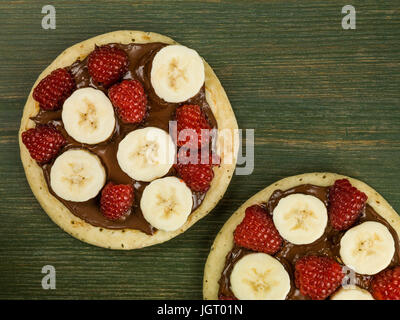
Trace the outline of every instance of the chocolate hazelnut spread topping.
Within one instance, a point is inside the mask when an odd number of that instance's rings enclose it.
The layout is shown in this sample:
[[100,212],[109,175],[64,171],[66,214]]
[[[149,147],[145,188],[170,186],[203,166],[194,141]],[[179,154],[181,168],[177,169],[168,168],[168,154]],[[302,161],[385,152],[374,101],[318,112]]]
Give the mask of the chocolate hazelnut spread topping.
[[[301,245],[295,245],[284,240],[282,247],[274,256],[278,260],[279,260],[288,272],[291,278],[291,289],[286,298],[288,300],[308,300],[310,298],[301,294],[294,284],[294,269],[296,261],[300,258],[307,255],[315,255],[332,257],[341,264],[339,251],[341,238],[346,231],[338,231],[332,228],[329,222],[322,237],[311,244]],[[285,191],[279,190],[274,191],[267,203],[264,204],[269,214],[271,215],[279,200],[291,194],[300,193],[314,196],[319,198],[327,207],[329,187],[324,187],[307,184],[303,184]],[[235,297],[230,288],[230,277],[234,266],[241,258],[248,254],[253,253],[251,250],[234,245],[233,249],[227,254],[224,268],[219,281],[219,296]],[[386,220],[376,213],[376,211],[367,203],[355,225],[368,221],[375,221],[381,223],[387,227],[395,240],[395,254],[389,266],[392,267],[400,263],[400,245],[397,233]],[[367,290],[369,289],[372,276],[359,274],[355,273],[355,285]]]
[[[52,124],[61,132],[67,141],[67,145],[62,149],[60,153],[73,148],[85,148],[98,156],[101,160],[106,171],[107,181],[112,181],[117,184],[132,184],[135,191],[135,198],[134,205],[129,213],[121,220],[113,221],[109,220],[101,213],[99,203],[100,194],[96,197],[84,202],[74,202],[65,200],[57,196],[50,187],[50,171],[53,163],[42,165],[43,172],[50,192],[70,210],[73,214],[94,226],[111,229],[136,229],[148,234],[153,234],[156,230],[144,218],[139,205],[142,193],[148,182],[135,181],[124,172],[120,168],[116,158],[119,142],[130,132],[136,129],[150,126],[159,128],[169,132],[169,121],[175,120],[175,111],[178,106],[186,104],[196,104],[201,107],[212,128],[217,128],[217,122],[206,100],[204,84],[197,95],[182,103],[168,103],[157,96],[151,84],[150,75],[153,59],[156,53],[167,44],[159,43],[137,44],[115,44],[108,45],[117,47],[125,51],[129,60],[129,67],[123,79],[137,79],[143,84],[147,97],[147,113],[143,122],[136,124],[127,124],[122,122],[115,113],[116,125],[113,133],[107,141],[94,145],[90,145],[79,143],[69,136],[63,126],[61,115],[62,110],[52,111],[41,110],[32,120],[37,124]],[[89,74],[87,66],[87,59],[77,61],[67,68],[73,76],[77,88],[91,87],[101,90],[107,95],[107,89],[100,84],[93,81]],[[199,193],[193,192],[193,212],[202,202],[206,193]],[[167,175],[172,177],[177,175],[173,166]]]

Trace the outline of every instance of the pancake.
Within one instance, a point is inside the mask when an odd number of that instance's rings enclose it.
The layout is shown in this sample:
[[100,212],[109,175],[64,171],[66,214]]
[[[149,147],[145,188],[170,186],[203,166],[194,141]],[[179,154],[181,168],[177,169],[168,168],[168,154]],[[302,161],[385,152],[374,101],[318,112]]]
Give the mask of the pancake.
[[227,254],[234,248],[234,242],[233,233],[237,226],[244,218],[246,208],[252,205],[266,203],[275,190],[286,190],[294,188],[301,185],[309,184],[324,187],[333,185],[336,180],[345,178],[349,180],[352,185],[364,193],[368,196],[367,204],[373,208],[377,214],[385,220],[391,226],[400,238],[400,217],[385,199],[375,190],[363,182],[356,179],[333,173],[322,172],[316,173],[308,173],[285,178],[272,184],[256,194],[245,202],[227,221],[217,235],[211,249],[205,265],[203,283],[203,297],[207,300],[213,300],[218,299],[219,286],[218,282],[225,265]]
[[[85,59],[88,54],[93,51],[95,47],[111,43],[117,43],[124,44],[135,43],[139,44],[159,42],[167,44],[178,44],[170,38],[156,33],[123,30],[100,35],[76,44],[62,52],[40,75],[36,81],[30,93],[23,111],[19,135],[20,154],[26,176],[32,191],[44,210],[53,222],[75,238],[93,245],[113,249],[120,249],[129,250],[153,245],[164,242],[184,232],[213,209],[225,193],[235,169],[236,161],[236,155],[233,143],[229,144],[226,139],[224,146],[221,138],[217,139],[217,147],[220,151],[221,164],[214,167],[214,176],[210,188],[200,206],[193,211],[184,225],[175,231],[166,231],[158,230],[153,234],[149,234],[133,229],[112,229],[97,227],[90,224],[76,216],[49,191],[42,168],[31,157],[21,138],[22,132],[34,127],[35,123],[30,118],[36,116],[39,111],[39,105],[32,97],[33,88],[45,77],[55,69],[70,66],[76,61]],[[237,122],[226,94],[217,77],[209,65],[204,60],[205,72],[205,96],[217,123],[218,130],[231,130],[236,137]],[[223,161],[231,157],[234,161]]]

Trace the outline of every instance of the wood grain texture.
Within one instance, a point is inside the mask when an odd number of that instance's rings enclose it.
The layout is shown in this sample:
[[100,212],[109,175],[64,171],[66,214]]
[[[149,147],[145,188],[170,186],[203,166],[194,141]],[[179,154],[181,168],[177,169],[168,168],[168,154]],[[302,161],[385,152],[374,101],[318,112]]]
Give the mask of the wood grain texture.
[[[347,2],[333,0],[239,1],[63,1],[55,2],[57,14],[57,30],[42,30],[41,25],[43,1],[4,1],[0,2],[1,33],[0,38],[0,198],[0,298],[7,299],[25,298],[119,299],[201,299],[203,267],[214,237],[227,219],[244,201],[259,190],[282,177],[312,171],[332,171],[359,178],[377,189],[400,213],[400,190],[398,184],[400,173],[400,7],[398,1],[351,1],[357,12],[357,30],[341,30],[341,9]],[[17,133],[24,103],[34,81],[39,74],[61,51],[75,43],[96,35],[119,29],[136,29],[161,33],[197,50],[215,70],[229,97],[241,128],[255,128],[255,168],[252,176],[235,176],[224,198],[212,212],[184,234],[162,245],[130,252],[117,252],[93,247],[72,238],[51,222],[35,200],[26,181],[19,157]],[[41,267],[47,264],[55,265],[57,272],[57,290],[41,289]]]

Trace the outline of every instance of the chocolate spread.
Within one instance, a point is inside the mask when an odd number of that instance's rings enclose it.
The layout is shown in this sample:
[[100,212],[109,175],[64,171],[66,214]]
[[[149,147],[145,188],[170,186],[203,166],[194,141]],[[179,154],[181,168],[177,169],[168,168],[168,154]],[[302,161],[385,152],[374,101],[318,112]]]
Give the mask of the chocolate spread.
[[[128,133],[136,129],[150,126],[159,128],[169,132],[169,120],[175,120],[175,111],[178,106],[185,104],[196,104],[201,107],[212,128],[217,128],[217,122],[206,100],[204,85],[195,96],[180,104],[166,102],[157,96],[151,84],[150,75],[153,59],[156,53],[167,44],[160,43],[138,44],[132,43],[130,44],[110,44],[110,46],[117,47],[125,51],[129,60],[129,67],[122,79],[137,79],[143,84],[147,97],[147,113],[145,119],[140,124],[127,124],[122,122],[115,113],[116,125],[113,133],[109,139],[101,143],[93,145],[82,144],[70,137],[64,128],[61,118],[62,110],[48,111],[41,109],[37,115],[31,119],[37,124],[52,124],[60,130],[67,141],[67,145],[62,149],[61,153],[72,148],[84,148],[97,155],[101,160],[106,171],[107,181],[112,181],[117,184],[131,184],[135,191],[135,198],[133,207],[123,220],[111,221],[104,217],[100,210],[99,201],[99,196],[84,202],[74,202],[65,200],[57,196],[51,188],[50,181],[50,172],[53,162],[41,166],[50,192],[70,210],[73,214],[94,226],[111,229],[136,229],[148,234],[153,234],[156,230],[144,218],[139,205],[143,190],[149,183],[134,180],[120,169],[116,156],[119,143]],[[78,60],[67,68],[73,76],[77,88],[91,87],[101,90],[107,95],[107,89],[100,84],[93,81],[88,72],[87,57],[83,61]],[[199,206],[205,197],[205,193],[193,193],[193,211]],[[177,176],[176,170],[172,167],[167,176]]]
[[[329,222],[322,237],[310,244],[296,245],[288,242],[284,240],[282,247],[277,253],[273,255],[277,260],[281,262],[291,277],[291,289],[286,298],[288,300],[308,300],[310,298],[301,294],[294,284],[294,267],[297,260],[302,257],[308,255],[316,255],[332,257],[341,264],[339,251],[341,238],[346,231],[338,231],[332,228]],[[319,198],[327,207],[329,187],[324,187],[307,184],[303,184],[285,191],[278,190],[274,191],[267,203],[262,204],[267,209],[268,214],[272,214],[280,199],[295,193],[300,193],[314,196]],[[246,249],[235,245],[231,251],[227,254],[224,268],[219,281],[219,296],[235,297],[230,288],[230,278],[234,265],[244,256],[253,252],[252,250]],[[395,254],[389,267],[398,265],[400,261],[399,238],[397,233],[385,219],[378,215],[371,206],[367,204],[363,210],[355,225],[368,221],[373,221],[380,222],[388,228],[395,241]],[[355,273],[355,285],[367,290],[369,289],[372,276],[359,274]]]

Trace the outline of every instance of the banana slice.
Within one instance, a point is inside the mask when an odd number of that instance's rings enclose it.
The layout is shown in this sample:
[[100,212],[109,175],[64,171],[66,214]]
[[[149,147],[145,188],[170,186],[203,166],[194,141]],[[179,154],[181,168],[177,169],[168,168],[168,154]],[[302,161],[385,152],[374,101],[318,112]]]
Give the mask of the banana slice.
[[161,49],[155,56],[152,63],[151,75],[151,83],[157,95],[164,100],[168,102],[176,103],[185,101],[197,94],[204,83],[205,79],[204,65],[202,59],[195,50],[179,45],[170,45]]
[[230,276],[231,288],[232,291],[237,298],[241,300],[284,300],[290,290],[290,281],[289,274],[278,260],[267,254],[263,253],[251,253],[240,259],[235,265]]
[[69,135],[77,141],[83,143],[90,144],[94,144],[102,142],[108,139],[112,134],[115,127],[115,118],[113,106],[107,96],[101,91],[90,87],[76,90],[63,104],[62,119],[64,126]]
[[104,168],[101,163],[100,159],[95,155],[87,151],[80,149],[72,149],[61,154],[55,161],[51,168],[50,177],[50,184],[53,191],[60,197],[69,201],[81,202],[86,201],[96,196],[100,191],[104,185],[106,180],[106,173]]
[[165,177],[152,182],[144,189],[140,203],[140,205],[144,218],[153,226],[158,229],[166,231],[171,231],[176,230],[182,226],[186,221],[191,212],[193,203],[192,198],[192,194],[190,190],[183,181],[175,177]]
[[302,194],[293,194],[281,199],[273,212],[273,220],[276,227],[281,236],[288,241],[294,244],[309,244],[320,238],[323,234],[328,220],[327,209],[323,202],[314,196]]
[[176,154],[176,147],[170,135],[163,130],[153,127],[147,127],[145,128],[136,130],[129,133],[119,144],[117,154],[117,159],[121,169],[133,179],[139,181],[144,181],[148,182],[163,176],[168,173],[174,162]]
[[357,273],[371,275],[378,273],[387,267],[390,263],[395,252],[395,244],[392,236],[387,227],[380,223],[379,222],[367,221],[348,230],[341,239],[340,246],[340,255],[344,264],[352,269]]
[[352,288],[345,288],[343,287],[336,292],[336,293],[332,295],[331,300],[374,300],[374,299],[370,293],[366,290],[359,288],[361,287],[355,286],[350,287]]

